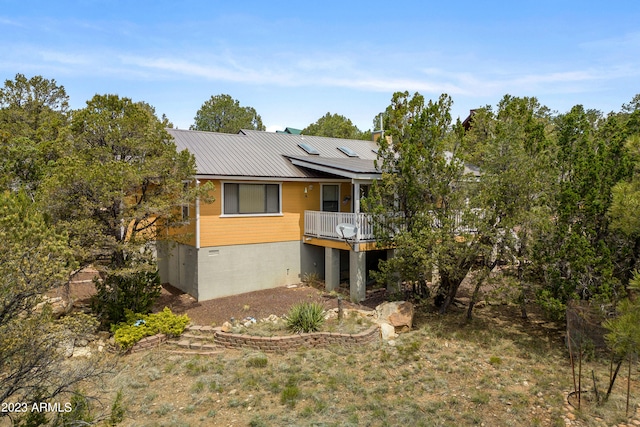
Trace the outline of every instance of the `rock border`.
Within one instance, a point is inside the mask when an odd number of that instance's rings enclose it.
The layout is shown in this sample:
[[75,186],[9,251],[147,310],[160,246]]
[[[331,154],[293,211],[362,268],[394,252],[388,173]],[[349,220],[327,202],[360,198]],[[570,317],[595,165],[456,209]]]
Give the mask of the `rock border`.
[[[245,348],[269,352],[283,352],[303,347],[314,348],[320,348],[333,345],[352,346],[358,346],[373,343],[380,339],[379,325],[374,325],[362,332],[355,334],[350,334],[327,332],[305,333],[292,335],[265,337],[224,332],[218,327],[192,325],[188,327],[189,330],[212,334],[215,345],[225,348],[234,349],[241,349]],[[124,354],[130,354],[158,347],[167,341],[168,337],[164,334],[161,333],[141,339]]]
[[162,344],[167,341],[167,337],[164,333],[159,333],[154,335],[146,337],[137,342],[134,346],[129,349],[126,353],[134,353],[158,347]]
[[236,334],[222,331],[218,328],[214,328],[214,342],[226,348],[246,348],[268,352],[282,352],[302,347],[319,348],[332,345],[353,346],[358,346],[372,343],[378,340],[380,336],[378,325],[374,325],[364,331],[356,334],[348,334],[328,332],[304,333],[292,335],[265,337],[242,334]]

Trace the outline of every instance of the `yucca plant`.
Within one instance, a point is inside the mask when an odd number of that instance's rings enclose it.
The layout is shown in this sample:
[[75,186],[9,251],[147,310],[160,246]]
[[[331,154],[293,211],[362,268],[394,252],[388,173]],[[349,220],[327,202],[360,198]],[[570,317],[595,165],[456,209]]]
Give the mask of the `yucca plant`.
[[288,328],[295,333],[305,333],[318,331],[324,321],[324,308],[321,303],[313,302],[304,302],[295,305],[291,308],[286,319]]

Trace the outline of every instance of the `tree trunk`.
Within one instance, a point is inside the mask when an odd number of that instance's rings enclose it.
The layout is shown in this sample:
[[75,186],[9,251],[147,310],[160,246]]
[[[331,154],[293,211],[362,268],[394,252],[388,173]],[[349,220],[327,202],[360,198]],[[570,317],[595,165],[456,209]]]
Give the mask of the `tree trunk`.
[[623,361],[623,359],[621,359],[617,362],[616,367],[610,380],[609,386],[607,392],[605,396],[604,401],[607,401],[611,393],[618,373]]
[[478,297],[480,288],[483,282],[483,280],[477,280],[476,283],[473,294],[468,307],[467,311],[466,320],[471,322],[472,318],[472,313],[473,309]]
[[523,266],[522,268],[523,261],[520,261],[518,267],[518,279],[521,293],[519,299],[521,311],[521,317],[524,319],[528,319],[528,316],[526,306],[526,285],[523,279]]
[[444,314],[453,302],[457,293],[459,287],[462,280],[456,278],[452,278],[447,275],[443,275],[441,279],[441,286],[443,287],[444,297],[443,303],[440,309],[440,314]]

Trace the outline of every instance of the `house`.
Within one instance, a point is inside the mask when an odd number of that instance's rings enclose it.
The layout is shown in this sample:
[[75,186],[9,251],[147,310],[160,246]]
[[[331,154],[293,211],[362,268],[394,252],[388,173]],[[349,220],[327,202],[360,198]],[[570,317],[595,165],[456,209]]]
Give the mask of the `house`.
[[179,150],[187,149],[195,156],[197,171],[195,186],[211,181],[215,187],[213,203],[196,202],[182,211],[188,222],[182,230],[173,230],[187,236],[186,241],[174,244],[158,244],[158,260],[161,279],[201,300],[205,300],[257,290],[300,283],[305,276],[314,275],[324,279],[328,290],[333,290],[344,280],[348,279],[352,301],[364,300],[368,273],[387,253],[376,248],[372,226],[360,207],[361,198],[366,196],[372,182],[382,176],[374,164],[377,147],[373,141],[339,139],[284,133],[242,130],[237,135],[187,130],[168,129]]
[[299,135],[302,133],[302,130],[294,128],[286,127],[284,131],[276,131],[276,133],[283,133]]

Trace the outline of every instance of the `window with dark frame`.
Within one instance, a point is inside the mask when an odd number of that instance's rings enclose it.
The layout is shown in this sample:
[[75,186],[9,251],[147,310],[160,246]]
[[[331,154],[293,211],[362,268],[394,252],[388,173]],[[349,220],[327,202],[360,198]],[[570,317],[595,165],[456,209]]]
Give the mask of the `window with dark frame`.
[[339,185],[332,185],[326,184],[322,186],[322,211],[329,212],[338,212],[340,203],[339,198]]
[[[190,219],[190,213],[189,204],[183,204],[182,207],[182,221],[187,223]],[[183,188],[185,195],[189,190],[189,182],[184,182],[183,184]]]
[[259,214],[275,214],[280,213],[280,184],[260,184],[228,183],[224,183],[224,205],[223,214],[228,215]]

